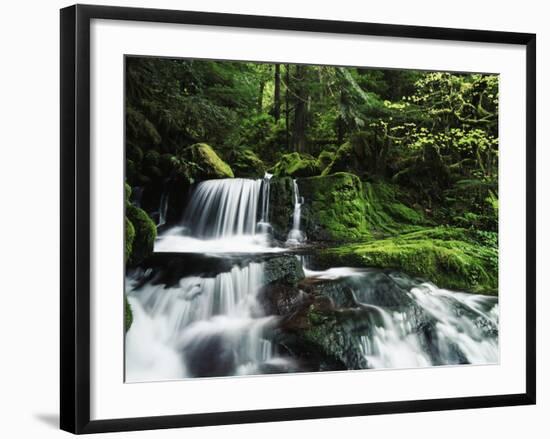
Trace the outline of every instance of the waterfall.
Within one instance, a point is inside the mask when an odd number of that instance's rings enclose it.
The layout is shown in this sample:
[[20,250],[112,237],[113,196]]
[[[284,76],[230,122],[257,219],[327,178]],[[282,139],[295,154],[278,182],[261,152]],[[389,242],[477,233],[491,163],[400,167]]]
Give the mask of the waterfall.
[[260,233],[271,233],[271,226],[269,222],[269,210],[270,188],[270,182],[273,174],[266,173],[263,179],[262,185],[261,202],[261,213],[260,220],[257,225],[257,231]]
[[[129,301],[135,318],[126,338],[126,381],[140,381],[144,376],[148,379],[170,379],[194,376],[213,376],[257,373],[262,364],[269,362],[273,356],[272,344],[262,335],[275,323],[275,318],[262,316],[257,296],[263,281],[263,263],[252,263],[244,267],[235,266],[228,272],[221,273],[214,277],[191,276],[182,278],[175,286],[157,285],[150,282],[138,287],[130,281]],[[158,361],[151,361],[152,353],[158,354]]]
[[301,207],[303,203],[303,199],[299,193],[299,188],[296,179],[293,180],[294,203],[293,224],[292,228],[289,233],[287,239],[287,244],[295,245],[302,242],[306,239],[304,233],[300,230],[301,212]]
[[183,222],[189,229],[193,236],[203,238],[219,238],[240,235],[255,235],[258,213],[258,204],[262,180],[236,179],[204,180],[196,188],[184,216]]
[[277,252],[283,250],[270,245],[269,203],[271,174],[266,174],[263,179],[244,179],[240,178],[212,180],[204,181],[198,184],[185,211],[181,224],[162,233],[155,243],[155,252],[176,252],[187,253],[192,252],[229,253]]
[[159,221],[157,225],[158,227],[162,226],[166,224],[166,218],[168,206],[168,193],[166,190],[162,192],[160,200],[159,211]]

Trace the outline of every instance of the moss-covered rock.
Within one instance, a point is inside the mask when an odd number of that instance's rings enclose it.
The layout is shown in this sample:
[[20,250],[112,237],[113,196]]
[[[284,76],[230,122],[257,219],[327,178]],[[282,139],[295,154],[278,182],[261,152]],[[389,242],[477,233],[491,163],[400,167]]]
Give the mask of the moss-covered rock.
[[346,172],[351,170],[350,164],[356,161],[354,152],[352,146],[350,142],[346,142],[338,148],[338,150],[333,155],[332,161],[323,169],[322,174],[324,176],[329,175],[333,173],[340,172]]
[[133,244],[135,237],[135,230],[133,224],[129,221],[127,217],[125,217],[125,245],[124,262],[126,263],[132,253]]
[[370,132],[359,132],[353,134],[350,140],[339,147],[333,155],[333,158],[330,164],[324,168],[323,175],[328,175],[337,172],[351,172],[363,178],[371,173],[375,174],[378,172],[378,168],[383,166],[379,163],[380,159],[369,147],[372,141]]
[[127,297],[125,293],[124,295],[124,322],[125,332],[127,332],[130,328],[132,324],[133,320],[133,315],[131,307],[127,299]]
[[309,239],[315,241],[328,241],[355,240],[370,236],[367,226],[366,215],[366,206],[361,182],[358,177],[352,174],[343,172],[325,176],[320,176],[298,179],[300,194],[305,199],[302,208],[302,222],[304,230]]
[[331,151],[326,150],[322,150],[318,157],[318,159],[319,167],[321,171],[323,171],[334,161],[335,157],[335,153]]
[[255,179],[263,177],[266,171],[266,167],[262,160],[257,156],[255,152],[247,148],[237,148],[232,151],[229,158],[234,175],[241,178],[251,178]]
[[496,243],[483,242],[472,232],[463,229],[444,227],[437,227],[430,229],[425,229],[390,238],[355,244],[350,244],[321,251],[320,258],[331,264],[339,264],[370,267],[391,268],[402,271],[410,275],[422,277],[443,288],[456,289],[475,293],[496,294],[498,287],[498,248]]
[[127,204],[126,209],[126,214],[127,218],[131,223],[135,230],[135,234],[132,245],[131,253],[128,260],[133,265],[137,265],[153,253],[154,243],[157,233],[155,224],[145,211],[131,204]]
[[297,152],[287,154],[283,154],[280,159],[272,169],[273,175],[277,177],[283,177],[287,176],[292,177],[306,177],[318,175],[322,172],[321,171],[318,160],[312,156],[307,154],[301,154]]
[[313,303],[310,307],[307,314],[309,326],[300,334],[306,344],[310,344],[320,351],[325,358],[333,358],[345,366],[345,369],[351,370],[364,369],[368,368],[368,363],[366,359],[358,345],[358,340],[357,336],[364,331],[365,322],[368,318],[368,312],[363,310],[355,310],[333,311],[317,308],[318,303]]
[[129,202],[132,194],[132,190],[131,186],[127,183],[126,182],[124,186],[125,196],[125,202]]
[[233,172],[230,166],[221,159],[211,146],[205,143],[197,143],[181,150],[178,155],[180,160],[194,163],[193,170],[193,176],[198,179],[202,180],[224,178],[233,178],[234,176]]

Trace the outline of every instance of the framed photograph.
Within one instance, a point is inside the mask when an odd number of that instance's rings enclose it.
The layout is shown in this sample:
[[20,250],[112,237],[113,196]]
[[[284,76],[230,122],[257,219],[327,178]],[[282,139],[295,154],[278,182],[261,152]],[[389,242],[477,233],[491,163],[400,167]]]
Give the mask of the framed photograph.
[[535,40],[534,34],[164,10],[75,5],[61,10],[61,428],[74,433],[85,433],[535,404]]

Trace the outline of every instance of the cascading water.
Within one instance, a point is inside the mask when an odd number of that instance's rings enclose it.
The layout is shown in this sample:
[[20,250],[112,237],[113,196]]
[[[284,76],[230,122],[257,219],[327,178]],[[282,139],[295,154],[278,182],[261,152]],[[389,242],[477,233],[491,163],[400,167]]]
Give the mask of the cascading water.
[[401,368],[451,364],[489,364],[498,362],[499,355],[498,342],[498,301],[495,297],[448,291],[426,282],[419,282],[399,273],[386,274],[379,271],[341,267],[320,271],[305,270],[307,277],[340,282],[341,288],[350,288],[356,303],[367,314],[363,326],[363,333],[357,337],[357,347],[366,360],[368,368]]
[[219,180],[210,180],[202,182],[197,186],[184,216],[183,223],[190,231],[192,235],[201,238],[220,238],[241,235],[254,235],[256,231],[258,208],[262,180],[234,179],[223,179]]
[[168,230],[160,236],[155,243],[155,252],[192,252],[237,253],[273,252],[281,250],[270,246],[269,202],[271,174],[266,174],[265,178],[256,180],[239,178],[229,179],[209,180],[199,183],[192,195],[181,224]]
[[158,227],[162,226],[166,224],[166,219],[168,207],[168,193],[167,191],[163,191],[161,195],[159,209],[159,221],[157,225]]
[[303,199],[299,193],[299,188],[296,179],[293,180],[294,203],[293,224],[292,228],[289,233],[287,239],[287,244],[291,245],[295,245],[305,241],[305,234],[301,231],[300,227],[301,217],[301,207],[303,203]]
[[267,234],[271,233],[271,226],[269,222],[269,209],[270,189],[270,185],[272,174],[266,173],[263,180],[261,188],[262,188],[261,199],[261,215],[260,220],[257,224],[257,232],[263,234]]
[[269,363],[273,356],[272,344],[262,335],[275,323],[275,318],[263,316],[256,297],[263,282],[263,263],[251,263],[243,268],[235,266],[228,272],[221,273],[214,277],[189,276],[183,278],[174,286],[149,282],[141,286],[130,285],[131,290],[128,299],[135,318],[126,338],[126,381],[139,381],[143,379],[172,379],[196,376],[228,375],[257,373],[262,364]]
[[[126,335],[126,380],[132,382],[200,377],[319,370],[420,367],[450,364],[487,364],[498,362],[498,298],[448,291],[398,272],[340,267],[317,271],[310,268],[315,262],[315,255],[299,254],[295,247],[307,238],[300,229],[301,209],[304,202],[294,179],[294,208],[292,225],[286,244],[295,255],[237,255],[232,253],[269,253],[285,250],[271,246],[269,215],[271,175],[267,174],[263,179],[227,179],[201,182],[195,189],[181,224],[161,233],[155,244],[155,260],[147,270],[139,269],[129,275],[126,282],[126,290],[134,321]],[[310,316],[309,310],[316,309],[312,303],[331,311],[320,319]],[[161,199],[159,223],[165,223],[168,197]],[[160,254],[165,252],[188,253],[180,256]]]

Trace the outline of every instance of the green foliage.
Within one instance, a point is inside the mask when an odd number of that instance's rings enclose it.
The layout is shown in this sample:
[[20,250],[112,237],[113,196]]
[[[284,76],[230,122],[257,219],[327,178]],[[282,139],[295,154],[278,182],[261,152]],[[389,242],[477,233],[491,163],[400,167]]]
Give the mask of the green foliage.
[[324,171],[335,159],[335,153],[331,151],[325,150],[324,150],[319,154],[318,159],[319,166],[321,171]]
[[[136,265],[140,263],[150,255],[152,254],[157,233],[155,224],[145,211],[129,203],[126,206],[126,216],[127,218],[134,228],[135,234],[132,244],[131,253],[128,260],[132,265]],[[129,227],[126,228],[126,233],[128,233]]]
[[[293,203],[292,178],[298,178],[305,203],[302,208],[303,222],[309,241],[349,241],[379,239],[344,248],[341,253],[367,263],[406,268],[448,286],[483,291],[496,289],[498,210],[498,95],[499,79],[497,75],[352,68],[324,66],[246,63],[128,57],[126,67],[126,178],[129,184],[159,193],[167,181],[185,192],[193,182],[214,178],[260,178],[267,168],[274,173],[271,195],[271,221],[277,239],[285,239],[292,219]],[[127,216],[134,231],[133,247],[125,250],[130,263],[138,263],[152,248],[154,233],[143,215]],[[453,226],[449,229],[425,229],[439,224]]]
[[161,137],[154,125],[140,112],[129,105],[126,109],[126,134],[128,138],[133,140],[138,144],[149,144],[158,145],[161,141]]
[[287,176],[294,177],[306,177],[318,175],[320,174],[320,165],[316,158],[312,157],[311,155],[294,152],[295,153],[286,154],[282,155],[280,159],[272,169],[272,172],[275,177],[283,177]]

